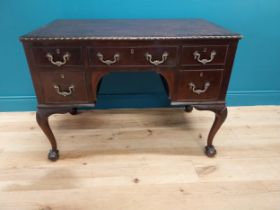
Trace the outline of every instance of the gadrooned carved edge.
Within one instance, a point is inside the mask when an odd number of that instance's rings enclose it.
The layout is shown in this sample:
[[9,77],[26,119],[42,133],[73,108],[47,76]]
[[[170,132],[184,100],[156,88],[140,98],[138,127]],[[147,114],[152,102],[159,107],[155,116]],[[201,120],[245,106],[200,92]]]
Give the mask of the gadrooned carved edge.
[[217,36],[213,35],[214,36],[192,36],[166,37],[151,37],[153,36],[147,37],[105,37],[107,36],[99,37],[94,36],[92,37],[21,37],[20,40],[23,41],[32,41],[51,40],[161,40],[188,39],[240,39],[244,37],[240,35],[239,35]]

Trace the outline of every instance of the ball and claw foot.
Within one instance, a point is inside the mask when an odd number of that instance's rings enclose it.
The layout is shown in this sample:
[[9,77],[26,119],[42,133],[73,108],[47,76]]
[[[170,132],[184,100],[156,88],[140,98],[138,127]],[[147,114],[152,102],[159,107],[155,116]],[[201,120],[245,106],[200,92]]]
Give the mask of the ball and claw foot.
[[205,147],[205,154],[209,157],[214,157],[215,156],[217,152],[214,146],[213,145],[209,145]]
[[59,156],[59,151],[57,150],[51,149],[48,154],[48,158],[49,160],[54,161],[58,160]]
[[193,108],[194,107],[190,105],[186,105],[184,109],[184,111],[189,113],[192,112]]

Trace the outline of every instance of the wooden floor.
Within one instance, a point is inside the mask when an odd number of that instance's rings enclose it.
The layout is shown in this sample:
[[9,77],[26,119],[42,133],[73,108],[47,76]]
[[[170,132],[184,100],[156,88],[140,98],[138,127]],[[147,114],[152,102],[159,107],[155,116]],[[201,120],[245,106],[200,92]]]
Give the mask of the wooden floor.
[[190,113],[184,113],[182,109],[119,110],[94,111],[83,113],[77,116],[65,115],[55,115],[50,118],[51,125],[57,138],[61,157],[59,161],[53,162],[48,161],[46,156],[50,146],[46,138],[38,127],[35,121],[35,113],[31,112],[11,113],[0,113],[0,210],[162,210],[280,210],[280,107],[272,106],[266,107],[241,107],[229,108],[228,119],[216,137],[214,142],[218,151],[216,158],[210,159],[203,155],[203,149],[213,118],[213,114],[206,111],[194,111]]

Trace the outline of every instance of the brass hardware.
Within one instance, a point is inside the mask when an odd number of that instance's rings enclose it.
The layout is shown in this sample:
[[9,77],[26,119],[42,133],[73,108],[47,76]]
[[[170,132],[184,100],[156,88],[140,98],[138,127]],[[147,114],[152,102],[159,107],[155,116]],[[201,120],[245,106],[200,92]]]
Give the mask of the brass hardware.
[[210,59],[201,59],[201,56],[199,52],[197,51],[196,51],[193,53],[194,59],[203,64],[204,65],[213,61],[215,57],[216,53],[216,51],[212,50],[214,51],[211,51]]
[[101,62],[107,65],[110,65],[115,63],[119,61],[120,60],[120,56],[119,53],[114,54],[114,60],[104,60],[104,57],[102,53],[99,52],[98,51],[97,56]]
[[134,49],[133,48],[130,50],[131,54],[134,54]]
[[152,61],[152,55],[150,53],[146,53],[145,56],[147,60],[148,61],[152,64],[156,66],[157,66],[163,63],[167,60],[168,54],[169,53],[165,52],[162,54],[162,59],[160,60],[156,60]]
[[63,61],[53,61],[53,55],[51,53],[47,53],[46,56],[51,63],[56,66],[59,67],[65,64],[66,64],[67,61],[69,61],[70,57],[71,56],[69,52],[66,52],[63,56]]
[[203,77],[204,75],[202,71],[200,74],[200,77]]
[[65,77],[65,75],[64,74],[60,74],[60,76],[63,80]]
[[71,95],[75,87],[74,85],[71,85],[68,87],[68,91],[61,91],[59,86],[57,85],[53,85],[54,89],[56,89],[57,94],[58,94],[65,97],[66,96],[67,96]]
[[204,93],[205,93],[210,86],[210,83],[208,82],[207,81],[204,85],[204,89],[200,90],[202,89],[196,89],[196,88],[195,84],[191,82],[191,83],[188,84],[190,89],[195,93],[199,95],[199,94]]

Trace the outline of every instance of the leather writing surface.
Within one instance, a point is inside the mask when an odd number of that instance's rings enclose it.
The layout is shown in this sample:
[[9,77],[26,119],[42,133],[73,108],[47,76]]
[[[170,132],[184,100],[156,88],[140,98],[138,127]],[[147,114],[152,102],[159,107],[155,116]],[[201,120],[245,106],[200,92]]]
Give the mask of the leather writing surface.
[[116,19],[112,20],[108,19],[93,19],[89,20],[57,20],[45,26],[26,35],[22,36],[22,38],[38,38],[43,37],[47,38],[58,37],[113,37],[162,37],[170,38],[173,37],[180,38],[198,36],[239,36],[239,34],[231,32],[223,28],[205,20],[197,19],[126,19]]

